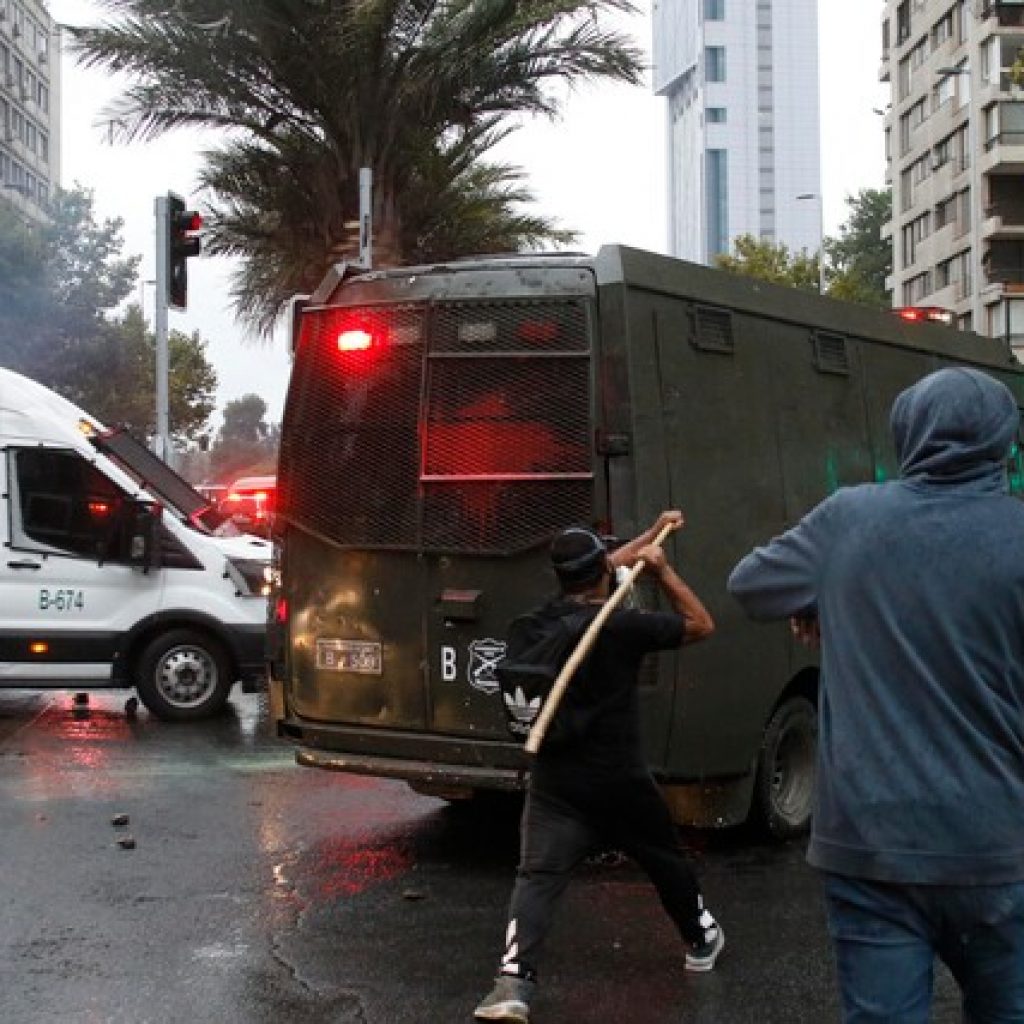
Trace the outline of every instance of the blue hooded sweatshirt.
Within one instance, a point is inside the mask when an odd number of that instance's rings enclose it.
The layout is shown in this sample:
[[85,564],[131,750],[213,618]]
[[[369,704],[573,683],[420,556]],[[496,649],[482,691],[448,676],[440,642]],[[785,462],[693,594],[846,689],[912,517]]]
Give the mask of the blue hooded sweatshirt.
[[818,775],[808,860],[827,871],[884,882],[930,884],[999,884],[1024,879],[1024,503],[1008,496],[1006,460],[1017,434],[1019,415],[1013,395],[1003,384],[974,369],[950,368],[931,374],[897,396],[890,420],[900,466],[900,480],[842,489],[813,509],[796,527],[745,557],[730,574],[729,590],[755,620],[817,615],[821,632]]

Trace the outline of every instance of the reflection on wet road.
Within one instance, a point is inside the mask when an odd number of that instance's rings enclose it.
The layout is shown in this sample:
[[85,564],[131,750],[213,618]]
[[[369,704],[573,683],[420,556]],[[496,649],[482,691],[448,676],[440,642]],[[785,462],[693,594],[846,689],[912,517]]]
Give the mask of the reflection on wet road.
[[[0,848],[7,887],[0,925],[0,1021],[15,1024],[206,1024],[446,1024],[471,1020],[471,1008],[487,986],[499,952],[517,845],[516,800],[509,798],[453,807],[413,793],[400,783],[297,768],[291,749],[270,736],[262,700],[236,694],[223,718],[190,726],[125,715],[123,697],[92,696],[89,714],[75,716],[69,694],[0,693]],[[810,1024],[837,1019],[834,984],[817,879],[803,861],[802,843],[773,847],[738,834],[687,832],[688,841],[709,900],[726,927],[730,945],[713,975],[685,976],[679,942],[641,874],[615,858],[594,858],[571,885],[551,936],[534,1015],[535,1024],[597,1020],[619,1024]],[[955,996],[946,977],[939,978],[935,1021],[958,1021]]]

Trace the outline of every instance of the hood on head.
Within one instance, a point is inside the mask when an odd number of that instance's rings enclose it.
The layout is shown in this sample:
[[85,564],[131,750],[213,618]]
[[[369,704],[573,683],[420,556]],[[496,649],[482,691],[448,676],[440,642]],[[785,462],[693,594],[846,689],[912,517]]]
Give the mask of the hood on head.
[[930,477],[954,482],[980,478],[989,475],[1004,477],[1007,455],[1017,435],[1019,414],[1015,398],[1007,387],[992,377],[975,369],[958,367],[943,369],[928,375],[901,393],[894,402],[890,422],[902,477]]

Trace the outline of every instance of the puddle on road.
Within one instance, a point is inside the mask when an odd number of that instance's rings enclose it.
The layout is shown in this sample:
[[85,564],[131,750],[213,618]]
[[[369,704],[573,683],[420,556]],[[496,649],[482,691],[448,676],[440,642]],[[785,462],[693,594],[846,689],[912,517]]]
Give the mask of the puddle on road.
[[377,844],[344,838],[323,841],[314,851],[311,877],[315,880],[316,896],[321,900],[355,896],[371,888],[392,880],[406,873],[413,867],[414,859],[410,849],[388,842]]

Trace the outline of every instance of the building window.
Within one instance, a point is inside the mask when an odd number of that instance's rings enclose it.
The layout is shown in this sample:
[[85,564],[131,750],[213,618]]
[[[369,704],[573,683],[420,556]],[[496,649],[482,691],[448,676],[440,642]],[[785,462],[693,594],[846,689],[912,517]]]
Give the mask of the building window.
[[912,164],[910,168],[911,174],[911,180],[914,185],[920,184],[930,176],[931,168],[929,157],[927,155],[921,157]]
[[705,48],[705,82],[726,82],[726,60],[725,47],[717,46],[710,46]]
[[709,263],[713,260],[714,256],[728,252],[728,211],[727,207],[728,185],[727,151],[723,149],[707,149],[706,154],[706,175],[707,183],[706,198],[707,252]]
[[904,0],[897,8],[897,45],[901,44],[909,38],[911,31],[911,21],[909,0]]
[[913,305],[918,304],[932,291],[931,278],[930,272],[926,272],[909,279],[903,286],[903,300],[902,305]]
[[725,0],[704,0],[704,21],[720,21],[725,20]]
[[935,226],[936,230],[941,228],[956,221],[957,209],[957,195],[952,195],[938,203],[935,208]]
[[943,77],[934,90],[935,96],[935,100],[934,107],[937,109],[947,102],[953,101],[955,94],[955,76],[950,74]]
[[912,206],[914,199],[914,184],[912,178],[912,169],[909,168],[901,172],[900,181],[900,212],[907,212]]
[[953,36],[953,27],[954,25],[953,12],[951,11],[944,16],[933,26],[932,33],[932,46],[933,50],[939,48],[942,44]]
[[905,268],[914,264],[917,259],[917,244],[929,235],[930,223],[930,213],[926,213],[908,224],[902,229],[902,266]]
[[981,81],[986,84],[991,84],[996,80],[1000,72],[999,36],[993,36],[982,44],[980,49],[981,59]]
[[927,37],[924,37],[915,45],[909,56],[911,70],[915,70],[923,65],[927,58],[928,52]]
[[727,117],[726,112],[726,108],[722,107],[708,107],[706,111],[706,117],[707,123],[726,123]]
[[911,71],[909,58],[904,58],[899,62],[897,75],[898,91],[898,99],[902,101],[908,97],[910,93],[911,77]]

